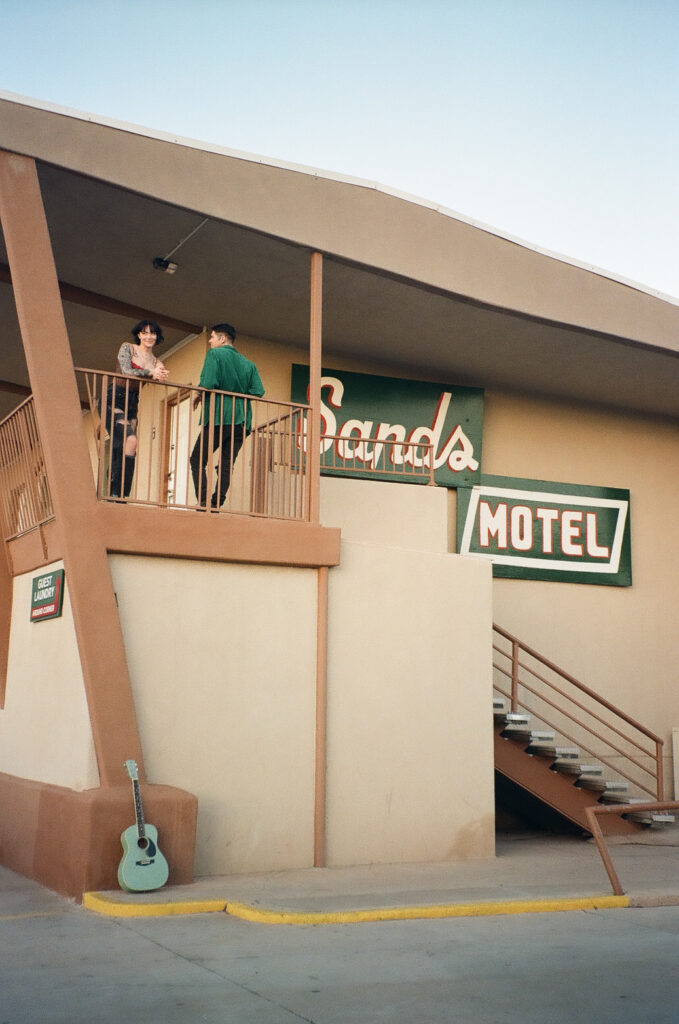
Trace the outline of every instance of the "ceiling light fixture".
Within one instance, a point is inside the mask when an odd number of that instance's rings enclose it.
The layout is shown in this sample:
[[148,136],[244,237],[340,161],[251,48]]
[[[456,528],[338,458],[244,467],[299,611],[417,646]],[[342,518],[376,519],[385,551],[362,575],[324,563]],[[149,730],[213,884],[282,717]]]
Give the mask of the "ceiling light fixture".
[[170,260],[170,257],[176,253],[180,248],[208,222],[208,218],[204,218],[201,222],[172,249],[163,257],[155,257],[152,262],[154,268],[169,274],[174,274],[178,268],[178,264]]

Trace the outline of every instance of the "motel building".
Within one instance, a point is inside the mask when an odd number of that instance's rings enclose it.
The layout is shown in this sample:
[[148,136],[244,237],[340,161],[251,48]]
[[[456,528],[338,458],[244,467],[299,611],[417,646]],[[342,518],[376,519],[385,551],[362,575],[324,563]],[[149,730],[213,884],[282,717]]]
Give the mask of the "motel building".
[[[679,699],[676,610],[679,606],[679,304],[669,297],[519,242],[434,205],[371,183],[246,155],[0,94],[0,527],[0,863],[65,894],[115,887],[122,832],[136,820],[127,761],[136,762],[144,819],[156,826],[173,885],[206,875],[366,864],[473,860],[494,857],[496,823],[519,820],[585,832],[591,805],[674,800]],[[257,365],[267,393],[248,402],[252,422],[220,513],[211,515],[194,490],[189,462],[206,399],[198,384],[211,324],[233,322],[239,350]],[[128,494],[111,494],[112,424],[107,396],[115,385],[139,397],[137,457],[126,464]],[[118,348],[144,317],[160,323],[164,339],[157,352],[170,373],[164,383],[115,377]],[[610,831],[635,831],[654,819],[610,814]]]

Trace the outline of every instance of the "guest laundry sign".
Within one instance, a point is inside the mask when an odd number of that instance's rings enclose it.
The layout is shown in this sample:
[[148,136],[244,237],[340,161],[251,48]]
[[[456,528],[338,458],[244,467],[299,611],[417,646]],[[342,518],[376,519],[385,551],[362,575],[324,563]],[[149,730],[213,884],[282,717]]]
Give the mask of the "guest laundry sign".
[[459,554],[485,558],[493,563],[493,576],[631,586],[630,496],[627,490],[485,476],[474,487],[457,490],[457,529]]
[[58,617],[62,614],[62,609],[64,589],[64,569],[49,572],[33,578],[32,583],[31,608],[30,621],[38,621]]
[[[427,482],[426,474],[420,472],[433,457],[435,483],[448,487],[468,487],[478,479],[480,471],[484,390],[342,371],[323,369],[321,381],[321,471],[351,476],[368,476],[374,479],[389,479],[401,482]],[[309,367],[292,364],[291,401],[306,403],[308,398]],[[403,471],[394,476],[394,468],[399,468]],[[430,449],[421,448],[422,444],[431,445]]]

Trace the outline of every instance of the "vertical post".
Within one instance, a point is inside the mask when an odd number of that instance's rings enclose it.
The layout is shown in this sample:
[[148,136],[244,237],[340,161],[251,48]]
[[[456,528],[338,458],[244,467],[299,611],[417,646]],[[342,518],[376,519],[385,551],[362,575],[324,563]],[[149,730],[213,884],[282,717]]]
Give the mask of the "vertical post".
[[663,740],[657,740],[656,745],[657,784],[656,792],[657,800],[662,802],[664,799],[664,775],[663,752]]
[[512,643],[512,665],[511,688],[511,711],[516,713],[518,706],[518,685],[519,681],[518,677],[519,669],[519,643],[515,639]]
[[320,567],[318,571],[317,586],[317,659],[316,692],[315,786],[314,823],[314,867],[326,867],[326,803],[327,781],[327,636],[328,614],[328,567]]
[[34,401],[34,405],[65,567],[101,785],[116,785],[121,779],[122,763],[131,757],[138,761],[143,780],[141,748],[123,640],[103,534],[98,526],[96,494],[84,431],[73,363],[35,161],[12,153],[0,152],[0,216],[11,269],[14,295]]
[[310,359],[309,382],[309,403],[311,408],[307,430],[308,502],[308,515],[310,523],[318,523],[320,516],[320,418],[322,339],[322,295],[323,257],[321,253],[315,252],[311,254],[310,309]]

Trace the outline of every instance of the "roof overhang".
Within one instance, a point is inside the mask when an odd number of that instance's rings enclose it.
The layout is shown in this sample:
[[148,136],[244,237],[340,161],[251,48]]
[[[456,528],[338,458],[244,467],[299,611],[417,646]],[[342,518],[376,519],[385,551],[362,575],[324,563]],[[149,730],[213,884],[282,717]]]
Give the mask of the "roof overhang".
[[[153,311],[166,329],[166,349],[188,332],[171,321],[190,326],[230,319],[243,334],[306,348],[309,328],[309,254],[317,249],[325,254],[323,324],[325,363],[348,358],[411,372],[419,378],[508,389],[671,416],[679,414],[679,307],[674,301],[538,251],[415,200],[373,186],[162,137],[0,96],[0,148],[36,158],[59,279],[71,288],[64,305],[75,364],[110,368],[119,342],[131,326],[127,306]],[[1,379],[28,384],[10,287],[0,276]],[[174,257],[180,268],[174,276],[154,269],[153,258],[165,255],[190,234]],[[83,291],[110,298],[109,311],[76,301]],[[8,262],[3,246],[0,263]]]

